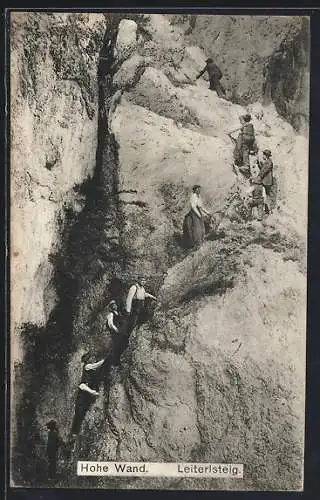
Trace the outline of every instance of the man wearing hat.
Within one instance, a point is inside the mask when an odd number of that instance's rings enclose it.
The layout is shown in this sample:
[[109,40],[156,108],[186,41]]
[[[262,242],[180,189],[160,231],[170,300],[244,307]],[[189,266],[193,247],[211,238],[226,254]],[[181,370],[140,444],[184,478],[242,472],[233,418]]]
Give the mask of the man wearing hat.
[[245,114],[240,116],[239,118],[241,126],[230,132],[228,135],[233,139],[232,134],[238,131],[240,131],[238,138],[236,142],[234,153],[234,157],[236,164],[240,163],[239,167],[242,166],[249,175],[250,173],[250,153],[256,154],[258,150],[257,143],[256,143],[254,126],[251,122],[252,118],[249,112]]
[[262,183],[266,190],[267,195],[269,196],[273,182],[273,163],[271,158],[272,154],[270,150],[269,149],[265,149],[262,153],[262,162],[260,162],[260,171],[259,176],[262,182]]
[[107,320],[108,327],[111,332],[119,333],[118,327],[115,325],[114,320],[115,322],[115,317],[119,316],[117,304],[115,300],[111,300],[108,305],[107,308],[108,309]]
[[146,280],[144,276],[140,276],[135,284],[130,287],[127,297],[126,302],[126,311],[129,316],[129,320],[128,329],[130,334],[136,326],[141,324],[143,317],[145,313],[145,299],[148,298],[155,301],[158,299],[152,295],[145,290],[144,285],[146,284]]
[[57,467],[57,462],[59,449],[65,445],[59,434],[56,420],[50,420],[46,425],[48,430],[47,449],[46,447],[48,462],[48,476],[50,479],[54,479],[56,475]]
[[218,96],[221,97],[225,97],[225,90],[220,81],[223,75],[221,71],[218,66],[214,63],[212,58],[208,58],[206,61],[206,65],[202,71],[197,75],[196,80],[198,79],[207,71],[209,79],[210,87],[209,85],[210,90],[214,90],[216,91]]

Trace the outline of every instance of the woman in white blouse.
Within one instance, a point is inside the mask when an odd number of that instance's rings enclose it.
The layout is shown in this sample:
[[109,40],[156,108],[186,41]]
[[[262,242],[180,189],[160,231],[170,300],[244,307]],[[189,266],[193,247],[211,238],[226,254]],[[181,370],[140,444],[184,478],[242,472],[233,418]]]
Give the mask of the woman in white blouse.
[[193,191],[190,198],[190,206],[191,210],[185,217],[183,226],[183,230],[185,242],[188,247],[198,247],[202,244],[205,235],[205,231],[204,216],[210,217],[210,213],[204,208],[202,200],[200,195],[201,189],[201,185],[194,185],[192,191]]

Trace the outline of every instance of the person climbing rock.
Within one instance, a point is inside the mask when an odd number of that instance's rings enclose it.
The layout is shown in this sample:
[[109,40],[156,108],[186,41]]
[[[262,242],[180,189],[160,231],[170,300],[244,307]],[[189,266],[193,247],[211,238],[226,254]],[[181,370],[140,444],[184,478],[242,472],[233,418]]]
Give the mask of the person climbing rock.
[[47,445],[46,449],[48,461],[48,478],[53,480],[56,476],[57,472],[57,466],[58,456],[60,449],[64,448],[65,444],[59,434],[56,420],[50,420],[46,425],[48,431]]
[[202,71],[197,75],[196,80],[198,79],[207,71],[209,78],[209,84],[210,84],[209,88],[210,90],[214,90],[216,91],[218,96],[221,97],[225,97],[226,93],[224,88],[220,81],[223,75],[222,72],[216,64],[214,63],[212,58],[208,58],[206,61],[206,65]]
[[184,219],[183,226],[183,232],[185,244],[188,248],[197,247],[198,249],[203,242],[205,235],[205,226],[204,217],[211,217],[210,213],[204,208],[202,200],[200,195],[201,189],[201,185],[195,185],[192,190],[192,194],[190,198],[190,205],[191,209]]
[[260,171],[259,176],[266,190],[267,196],[270,192],[270,190],[272,185],[273,169],[272,154],[270,150],[269,149],[265,149],[262,153],[262,160],[259,165],[260,167]]
[[267,200],[266,204],[267,212],[268,214],[272,213],[274,207],[275,201],[275,195],[274,191],[275,183],[273,176],[273,163],[271,158],[272,154],[270,149],[265,149],[262,153],[262,160],[259,164],[260,171],[259,173],[259,177],[266,191],[267,196]]
[[119,333],[119,329],[118,328],[115,324],[114,322],[116,317],[120,315],[119,314],[117,304],[115,300],[111,300],[108,305],[107,308],[108,309],[107,320],[108,327],[111,332]]
[[119,317],[118,307],[115,300],[110,300],[112,301],[108,304],[107,325],[108,331],[110,332],[112,339],[112,346],[111,366],[118,366],[120,362],[120,358],[123,351],[126,347],[127,336],[123,334],[122,330],[123,330],[120,326],[118,321],[116,326],[115,322]]
[[81,360],[83,367],[81,381],[79,386],[75,403],[75,411],[71,429],[71,436],[68,444],[73,445],[77,436],[80,432],[81,426],[87,412],[99,395],[99,390],[102,380],[102,369],[106,359],[104,358],[96,361],[93,352],[90,351],[82,355]]
[[266,201],[266,193],[264,188],[259,177],[254,178],[250,179],[250,187],[247,193],[249,198],[248,201],[248,205],[250,212],[250,218],[253,214],[253,208],[257,208],[258,215],[256,220],[263,221],[265,203]]
[[140,326],[142,323],[146,314],[145,305],[145,300],[148,298],[155,301],[158,299],[151,294],[147,292],[144,287],[146,283],[146,277],[140,276],[135,284],[132,285],[129,290],[126,301],[126,311],[129,318],[128,325],[128,333],[130,334],[136,326]]
[[237,176],[240,171],[240,167],[242,167],[243,163],[242,151],[241,144],[241,135],[239,134],[237,138],[233,138],[231,131],[228,135],[234,144],[233,157],[234,162],[233,167]]
[[250,153],[257,153],[258,149],[255,137],[255,133],[253,124],[249,122],[251,122],[251,115],[248,113],[239,117],[241,125],[242,126],[230,132],[228,135],[233,139],[232,135],[236,132],[240,131],[238,138],[236,142],[234,153],[234,157],[237,165],[242,166],[246,172],[250,173],[250,159],[249,157]]

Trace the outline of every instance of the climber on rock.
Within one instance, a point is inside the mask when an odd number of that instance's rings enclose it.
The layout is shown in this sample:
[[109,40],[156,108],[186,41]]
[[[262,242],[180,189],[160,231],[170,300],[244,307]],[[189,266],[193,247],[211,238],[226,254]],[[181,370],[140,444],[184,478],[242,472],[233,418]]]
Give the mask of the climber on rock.
[[254,127],[251,121],[251,115],[248,113],[239,117],[241,126],[227,134],[233,139],[232,135],[238,131],[240,132],[238,137],[236,141],[234,152],[234,157],[236,165],[240,167],[242,166],[245,172],[246,173],[250,174],[250,161],[249,154],[256,154],[258,151],[257,143],[256,143]]
[[273,197],[273,193],[272,190],[274,185],[273,170],[273,163],[271,158],[272,154],[270,150],[267,149],[262,152],[262,161],[258,163],[260,168],[259,177],[261,182],[265,189],[268,198],[267,207],[267,211],[272,214],[272,209],[273,207],[271,202]]
[[212,58],[208,58],[206,61],[206,65],[202,71],[197,75],[196,80],[198,79],[207,71],[209,78],[210,87],[209,85],[210,90],[214,90],[216,91],[218,96],[221,97],[225,97],[226,93],[224,88],[220,81],[223,75],[221,71],[218,66],[214,63]]
[[[111,335],[112,339],[112,348],[111,365],[118,366],[120,361],[120,357],[123,351],[126,347],[127,341],[127,336],[123,334],[122,329],[118,323],[119,314],[117,304],[115,300],[111,300],[107,307],[108,308],[107,321],[107,328]],[[115,321],[117,324],[116,326]]]
[[80,432],[81,426],[87,412],[99,395],[99,390],[103,377],[102,369],[106,359],[101,359],[96,362],[96,357],[93,352],[89,351],[81,356],[81,361],[83,364],[83,368],[81,380],[78,390],[75,405],[75,411],[71,429],[71,436],[69,440],[69,445],[73,445],[77,436]]
[[119,333],[119,329],[118,328],[115,324],[114,322],[116,317],[120,316],[119,315],[117,304],[115,300],[111,300],[108,305],[107,307],[108,311],[107,316],[107,321],[108,327],[111,332]]
[[145,306],[145,300],[148,298],[155,301],[158,299],[151,294],[147,292],[144,287],[146,283],[146,277],[140,276],[135,284],[132,285],[129,290],[126,301],[126,312],[129,318],[128,325],[128,333],[130,334],[136,326],[140,326],[144,319],[146,313]]
[[250,211],[251,218],[253,214],[253,209],[256,208],[258,213],[257,220],[262,221],[264,214],[264,210],[266,199],[266,193],[264,187],[261,182],[260,176],[250,179],[250,187],[246,194],[248,195],[248,207]]

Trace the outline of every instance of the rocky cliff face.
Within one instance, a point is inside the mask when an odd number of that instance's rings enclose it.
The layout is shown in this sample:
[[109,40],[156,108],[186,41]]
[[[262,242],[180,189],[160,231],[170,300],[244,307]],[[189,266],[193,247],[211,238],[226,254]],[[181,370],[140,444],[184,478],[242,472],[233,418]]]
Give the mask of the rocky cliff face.
[[[71,214],[80,213],[85,203],[85,197],[79,188],[92,176],[95,168],[98,132],[98,85],[97,76],[98,58],[106,30],[106,23],[103,15],[76,14],[12,13],[11,18],[11,42],[10,65],[11,87],[11,310],[11,345],[12,361],[16,368],[13,374],[18,376],[18,385],[14,385],[12,401],[13,432],[27,449],[31,446],[20,435],[30,436],[33,443],[38,442],[32,431],[37,432],[35,410],[41,385],[41,359],[46,357],[51,347],[45,336],[52,313],[63,301],[62,314],[66,318],[69,308],[68,296],[64,293],[64,281],[57,285],[57,263],[63,241],[62,234]],[[65,332],[60,323],[52,319],[63,340]],[[38,336],[44,339],[44,349],[38,349]],[[22,463],[26,463],[28,452],[19,449],[22,455]],[[19,379],[22,359],[26,368]],[[36,395],[34,402],[29,393],[30,389]],[[52,334],[53,344],[57,345],[56,336]]]
[[[82,31],[87,44],[85,50],[69,40],[70,51],[79,50],[64,71],[69,75],[76,64],[84,64],[84,54],[91,56],[79,73],[85,75],[74,103],[83,103],[79,117],[72,106],[68,131],[73,133],[72,153],[68,134],[56,146],[65,167],[46,167],[45,161],[23,164],[33,179],[43,171],[54,179],[51,192],[62,199],[53,205],[34,187],[37,196],[33,208],[45,213],[45,234],[40,237],[40,221],[25,209],[30,202],[17,181],[14,191],[21,215],[21,234],[26,235],[30,225],[39,251],[29,250],[30,262],[22,279],[35,287],[38,307],[22,308],[16,322],[34,323],[25,334],[25,358],[21,370],[25,382],[17,417],[18,432],[28,434],[21,461],[31,449],[33,459],[28,470],[17,458],[16,481],[42,484],[44,425],[48,418],[55,418],[66,432],[70,427],[81,354],[89,344],[102,349],[109,340],[105,332],[106,314],[104,304],[112,295],[122,302],[127,288],[141,271],[148,277],[148,288],[159,296],[152,320],[131,335],[130,344],[104,393],[87,416],[75,459],[112,460],[244,462],[246,478],[241,482],[203,479],[200,485],[192,480],[116,479],[75,478],[73,462],[65,465],[59,486],[140,488],[297,489],[301,487],[301,462],[303,453],[306,289],[305,258],[307,203],[307,140],[278,115],[276,103],[264,107],[254,102],[251,108],[260,148],[272,149],[278,186],[278,208],[263,226],[243,223],[228,207],[232,194],[242,188],[232,170],[232,144],[226,132],[238,125],[238,116],[245,111],[239,104],[219,99],[203,79],[193,83],[194,77],[204,64],[207,51],[198,46],[200,33],[216,30],[216,18],[195,20],[188,35],[182,20],[160,15],[104,18],[93,14],[84,19],[76,16],[50,17],[40,15],[34,19],[52,29],[52,44],[59,26],[74,36]],[[50,93],[51,108],[41,97],[46,85],[38,83],[40,95],[35,94],[32,113],[28,109],[31,90],[24,96],[14,89],[18,104],[28,111],[34,131],[35,109],[43,102],[42,129],[32,133],[14,117],[16,179],[23,179],[19,160],[24,144],[41,144],[61,129],[56,125],[60,99],[70,107],[67,90],[56,96],[56,83]],[[219,217],[226,236],[221,239],[209,238],[200,249],[189,254],[180,246],[182,220],[188,208],[190,186],[201,183],[206,206]],[[253,40],[266,32],[262,20],[224,18],[220,37],[221,50],[237,59],[235,37],[241,38],[243,26],[254,26]],[[246,94],[245,85],[253,90],[249,100],[260,100],[262,79],[233,61],[234,73],[231,91],[239,80],[238,96]],[[49,257],[54,247],[56,254],[53,264],[58,304],[47,300],[49,317],[45,328],[39,329],[45,322],[43,292],[50,280]],[[65,53],[45,58],[48,83],[61,74]],[[22,55],[22,44],[15,38],[15,59],[31,78],[33,71]],[[74,186],[92,174],[92,178],[77,190],[86,201],[83,210],[77,214]],[[279,33],[291,28],[295,20],[276,19],[267,21]],[[55,219],[68,199],[67,224],[57,227]],[[30,147],[30,160],[50,153],[50,147]],[[277,45],[273,37],[268,55],[255,48],[256,60],[272,55]],[[24,17],[16,38],[31,22]],[[279,75],[271,80],[271,86],[283,84]],[[42,281],[33,281],[39,266]],[[26,267],[27,253],[17,261]],[[231,74],[232,64],[220,63]],[[33,50],[41,58],[46,51]],[[84,142],[84,150],[73,145]]]
[[97,146],[98,104],[97,77],[98,57],[105,32],[105,20],[103,16],[85,14],[81,15],[24,13],[13,13],[11,20],[11,106],[12,176],[11,195],[13,200],[11,217],[12,251],[12,269],[11,284],[14,295],[12,305],[13,329],[27,323],[45,325],[57,299],[55,289],[51,282],[54,269],[50,256],[58,252],[60,240],[59,233],[64,221],[66,208],[78,213],[84,206],[84,197],[75,189],[94,173]]

